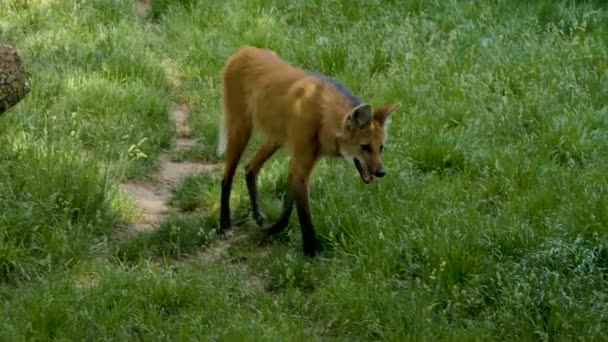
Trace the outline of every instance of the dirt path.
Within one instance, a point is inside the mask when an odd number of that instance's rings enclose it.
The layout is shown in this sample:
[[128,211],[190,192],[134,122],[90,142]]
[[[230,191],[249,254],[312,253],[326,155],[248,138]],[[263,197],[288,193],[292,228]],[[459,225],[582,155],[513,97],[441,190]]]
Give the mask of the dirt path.
[[121,190],[127,193],[134,199],[137,214],[135,220],[131,221],[134,231],[141,231],[153,228],[157,224],[163,221],[173,209],[167,204],[171,198],[170,188],[176,184],[186,175],[202,172],[211,172],[219,169],[222,164],[212,164],[195,161],[172,161],[170,157],[171,152],[196,146],[196,140],[190,137],[191,130],[187,122],[189,114],[189,107],[183,103],[174,104],[169,114],[176,127],[177,134],[173,142],[173,149],[158,156],[161,163],[158,171],[153,174],[150,181],[126,182],[120,185]]
[[[222,164],[214,164],[197,161],[182,161],[178,162],[171,160],[171,153],[195,147],[197,143],[191,136],[192,131],[188,123],[190,109],[187,103],[179,102],[172,105],[169,115],[176,128],[176,135],[173,140],[173,148],[159,156],[160,166],[157,172],[152,175],[148,181],[127,182],[120,184],[120,189],[134,199],[136,211],[135,217],[131,222],[131,234],[152,229],[164,220],[171,212],[176,210],[168,204],[171,198],[171,187],[176,184],[186,175],[203,172],[213,172],[221,169]],[[199,252],[199,257],[206,262],[216,261],[222,258],[231,246],[240,242],[247,238],[247,234],[234,235],[232,231],[225,236]],[[172,65],[168,64],[165,69],[171,88],[178,88],[182,83],[178,73]],[[150,9],[150,0],[135,0],[133,6],[134,13],[144,18]]]
[[133,4],[133,10],[135,14],[141,17],[145,17],[147,14],[150,8],[150,1],[148,0],[135,0]]
[[[171,197],[171,187],[176,184],[186,175],[201,172],[208,172],[218,169],[222,165],[191,161],[184,161],[178,162],[172,161],[170,156],[172,152],[188,149],[196,146],[196,140],[191,137],[191,129],[188,124],[190,109],[187,103],[174,103],[169,113],[168,113],[176,129],[176,137],[174,137],[172,150],[161,154],[159,158],[161,164],[157,172],[153,174],[150,181],[126,182],[120,185],[120,189],[134,199],[136,212],[135,218],[131,221],[131,227],[134,232],[151,229],[165,219],[172,209],[168,204]],[[150,10],[150,0],[134,0],[133,5],[134,14],[144,18]],[[180,77],[172,64],[168,63],[165,67],[168,80],[172,88],[178,88],[181,84]]]
[[[190,137],[191,130],[187,122],[189,115],[189,107],[183,103],[178,103],[173,105],[169,114],[176,127],[176,135],[173,142],[173,149],[159,156],[161,165],[158,171],[153,174],[150,181],[126,182],[120,185],[121,190],[128,194],[134,199],[136,211],[135,219],[131,221],[131,234],[152,229],[168,217],[173,209],[168,204],[171,198],[171,187],[176,184],[186,175],[195,173],[216,171],[221,169],[222,164],[213,164],[196,161],[172,161],[170,157],[171,152],[190,148],[196,145],[196,140]],[[199,252],[199,257],[206,262],[216,261],[222,258],[231,246],[242,241],[247,238],[248,234],[235,235],[231,232],[225,236]]]

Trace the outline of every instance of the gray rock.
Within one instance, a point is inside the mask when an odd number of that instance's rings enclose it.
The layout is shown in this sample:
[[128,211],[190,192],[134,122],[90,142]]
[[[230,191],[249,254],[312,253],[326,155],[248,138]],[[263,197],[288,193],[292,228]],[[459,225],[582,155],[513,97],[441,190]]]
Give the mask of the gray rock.
[[28,80],[28,76],[24,65],[15,48],[4,44],[0,44],[0,115],[21,101],[30,91],[30,86]]

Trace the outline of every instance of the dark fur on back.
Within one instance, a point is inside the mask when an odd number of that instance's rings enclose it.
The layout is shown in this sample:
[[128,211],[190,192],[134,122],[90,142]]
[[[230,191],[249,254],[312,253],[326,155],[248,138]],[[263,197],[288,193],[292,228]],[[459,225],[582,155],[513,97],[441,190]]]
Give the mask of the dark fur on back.
[[361,100],[357,97],[353,95],[351,91],[343,84],[339,81],[333,78],[324,75],[318,72],[309,72],[309,74],[317,77],[334,85],[340,92],[348,98],[351,103],[353,107],[355,107],[361,104]]

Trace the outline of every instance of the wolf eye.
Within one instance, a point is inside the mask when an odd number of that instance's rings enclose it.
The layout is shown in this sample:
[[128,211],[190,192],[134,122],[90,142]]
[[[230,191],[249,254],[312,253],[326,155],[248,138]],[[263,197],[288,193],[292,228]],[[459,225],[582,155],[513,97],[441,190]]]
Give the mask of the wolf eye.
[[362,150],[369,152],[371,152],[372,151],[371,146],[372,145],[366,144],[362,145],[361,146]]

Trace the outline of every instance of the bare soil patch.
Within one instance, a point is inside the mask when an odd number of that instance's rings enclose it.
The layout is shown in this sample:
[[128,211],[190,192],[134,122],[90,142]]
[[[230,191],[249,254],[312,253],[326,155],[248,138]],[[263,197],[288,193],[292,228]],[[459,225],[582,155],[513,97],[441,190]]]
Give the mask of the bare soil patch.
[[133,6],[133,10],[135,14],[141,17],[145,17],[146,16],[150,9],[150,0],[135,0]]
[[[171,187],[189,174],[214,171],[220,168],[222,164],[213,164],[197,161],[173,161],[170,156],[171,150],[167,153],[163,153],[159,158],[161,164],[158,171],[152,176],[150,181],[144,182],[127,182],[120,185],[121,190],[130,195],[134,199],[137,215],[130,225],[135,232],[150,229],[165,219],[172,209],[168,204],[171,198]],[[176,127],[178,138],[174,139],[173,150],[192,147],[196,145],[196,141],[190,137],[191,130],[188,124],[189,108],[186,103],[179,103],[174,105],[169,114]]]

